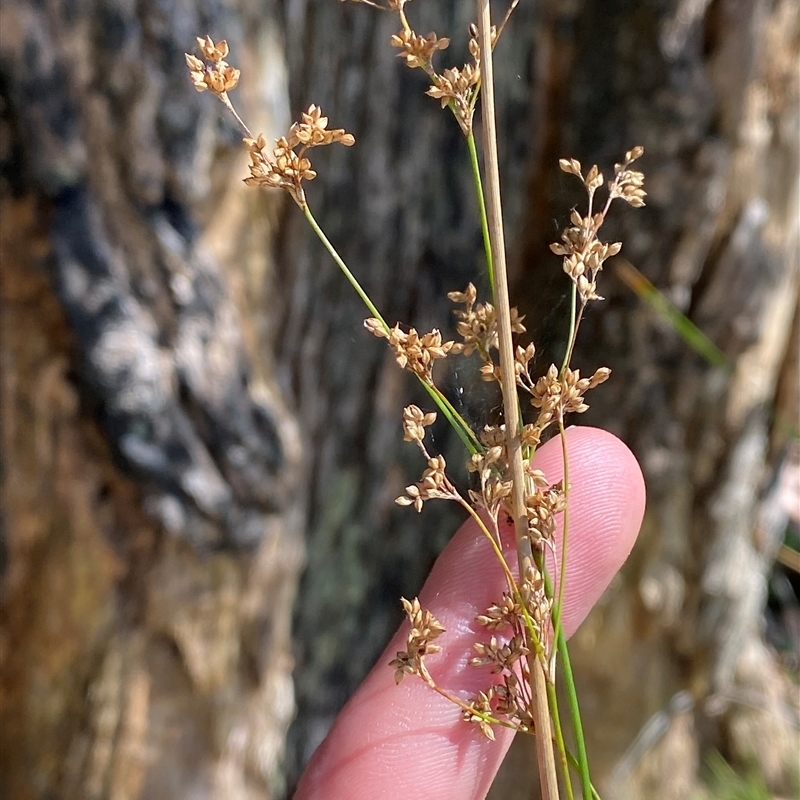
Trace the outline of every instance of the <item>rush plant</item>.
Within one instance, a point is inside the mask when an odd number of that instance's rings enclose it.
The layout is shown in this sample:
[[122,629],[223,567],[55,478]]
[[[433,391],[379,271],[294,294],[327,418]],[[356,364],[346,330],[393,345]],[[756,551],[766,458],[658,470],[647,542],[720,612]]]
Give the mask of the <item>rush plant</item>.
[[[591,783],[578,703],[561,618],[565,588],[570,486],[565,427],[569,416],[587,411],[586,394],[609,378],[610,370],[602,366],[586,377],[570,365],[586,305],[599,300],[598,282],[606,260],[621,252],[620,242],[605,242],[599,237],[612,203],[618,199],[634,207],[644,206],[643,174],[632,167],[644,152],[640,146],[627,151],[607,181],[596,165],[586,170],[573,157],[559,161],[560,168],[584,185],[586,209],[572,211],[569,225],[551,246],[571,284],[569,334],[563,359],[540,375],[530,374],[536,345],[517,343],[525,332],[524,317],[510,304],[507,284],[494,105],[492,53],[518,0],[514,0],[500,26],[491,25],[489,0],[477,1],[477,22],[469,27],[468,64],[440,69],[434,62],[449,45],[449,38],[415,33],[406,14],[407,0],[385,0],[386,6],[364,0],[352,0],[396,14],[400,28],[390,41],[408,67],[424,71],[430,83],[426,92],[452,114],[466,140],[481,223],[491,299],[479,299],[474,284],[447,295],[455,305],[457,340],[446,340],[437,329],[422,333],[400,323],[389,325],[325,235],[308,205],[303,183],[317,177],[310,160],[312,148],[334,144],[354,146],[354,135],[332,127],[318,106],[311,105],[273,146],[249,130],[228,97],[240,79],[240,72],[228,63],[228,45],[198,37],[199,54],[185,56],[195,88],[216,95],[240,127],[250,159],[248,186],[285,190],[369,310],[365,329],[388,343],[400,368],[411,372],[426,390],[437,412],[410,405],[403,410],[403,438],[418,448],[425,464],[424,472],[395,502],[420,511],[427,501],[441,499],[457,503],[476,521],[506,578],[506,591],[476,619],[486,631],[485,640],[475,642],[472,665],[489,668],[487,686],[475,696],[464,698],[436,681],[435,659],[442,646],[443,625],[416,600],[401,599],[410,624],[406,646],[391,662],[397,683],[411,675],[459,706],[466,724],[474,725],[479,734],[493,740],[498,725],[535,736],[543,798],[575,797],[574,778],[583,800],[598,797]],[[482,380],[496,383],[502,396],[503,419],[473,431],[437,385],[434,373],[437,360],[475,355]],[[448,477],[446,460],[427,443],[426,431],[439,412],[447,419],[465,446],[474,488],[463,494]],[[562,438],[564,479],[552,484],[532,464],[537,448],[552,433]],[[556,693],[557,680],[563,681],[576,752],[567,749]],[[513,525],[517,563],[509,563],[502,547],[501,530]],[[474,132],[474,111],[481,99],[483,171]]]

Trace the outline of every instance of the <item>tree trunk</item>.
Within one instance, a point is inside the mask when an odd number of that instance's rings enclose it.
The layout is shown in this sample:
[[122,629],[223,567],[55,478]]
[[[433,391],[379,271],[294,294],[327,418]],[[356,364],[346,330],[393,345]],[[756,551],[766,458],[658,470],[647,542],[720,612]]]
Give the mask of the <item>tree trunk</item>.
[[182,53],[193,46],[193,33],[223,30],[253,68],[251,96],[259,95],[259,123],[285,124],[285,87],[269,63],[281,64],[274,23],[255,2],[206,11],[206,4],[7,3],[2,10],[3,135],[2,284],[3,531],[2,776],[9,798],[267,798],[281,794],[280,760],[293,706],[290,611],[302,562],[304,513],[298,488],[300,449],[295,417],[287,411],[269,355],[272,350],[268,282],[275,271],[268,247],[276,216],[276,204],[260,202],[240,184],[239,139],[207,97],[199,97],[189,85]]
[[[446,293],[481,275],[481,245],[465,147],[455,122],[424,95],[425,81],[403,67],[388,44],[393,18],[354,4],[293,1],[265,8],[247,0],[220,7],[94,2],[35,4],[9,0],[0,17],[2,116],[2,388],[3,452],[2,781],[11,797],[274,798],[289,786],[399,621],[399,595],[412,595],[459,519],[445,503],[414,516],[392,503],[421,465],[399,430],[401,406],[424,398],[360,324],[366,314],[296,210],[241,186],[246,161],[219,103],[192,90],[181,58],[197,33],[227,38],[243,75],[236,105],[254,129],[274,138],[311,101],[357,137],[356,148],[319,153],[308,199],[322,225],[386,317],[427,329],[449,325]],[[518,305],[533,324],[542,369],[564,344],[566,281],[546,247],[579,196],[554,166],[561,155],[609,167],[631,145],[646,145],[647,210],[612,214],[627,257],[723,350],[728,366],[710,366],[610,272],[581,336],[580,364],[612,366],[615,378],[597,392],[587,421],[612,429],[632,446],[645,470],[650,498],[644,530],[629,565],[576,637],[574,651],[596,777],[612,797],[688,797],[710,746],[737,763],[755,762],[773,791],[789,792],[797,745],[789,688],[760,634],[765,584],[780,527],[761,513],[786,444],[778,419],[796,420],[796,394],[775,391],[797,363],[786,354],[798,299],[798,26],[792,0],[548,3],[520,3],[496,52],[504,196]],[[441,63],[464,60],[470,3],[409,5],[416,30],[454,37]],[[475,424],[490,417],[493,401],[458,371],[445,386]],[[497,796],[529,796],[531,751],[520,745]],[[296,712],[282,772],[283,739],[294,708],[289,617],[305,552],[307,565],[293,610]],[[435,438],[452,465],[462,458],[446,427]],[[662,733],[632,741],[651,717]]]

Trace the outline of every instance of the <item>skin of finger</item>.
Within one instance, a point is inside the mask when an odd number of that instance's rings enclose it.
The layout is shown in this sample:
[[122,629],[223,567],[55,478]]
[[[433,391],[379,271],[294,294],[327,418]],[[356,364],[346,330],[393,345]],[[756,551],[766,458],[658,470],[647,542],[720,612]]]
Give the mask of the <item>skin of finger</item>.
[[[414,676],[407,676],[398,687],[388,663],[405,645],[407,623],[401,627],[370,674],[340,714],[325,741],[316,751],[295,795],[295,800],[380,800],[394,798],[478,800],[484,798],[514,735],[510,730],[496,729],[496,741],[488,741],[475,726],[465,723],[458,708]],[[563,621],[568,636],[577,628],[627,557],[637,536],[644,511],[644,482],[637,462],[625,445],[610,433],[592,428],[572,428],[567,431],[571,490],[568,552]],[[420,595],[420,602],[448,629],[437,641],[443,650],[425,662],[437,683],[465,700],[492,682],[488,669],[470,666],[474,642],[488,639],[487,632],[476,623],[474,617],[499,598],[506,585],[495,556],[475,523],[467,520],[439,557]],[[560,441],[555,438],[539,449],[534,463],[552,483],[564,477]],[[515,561],[513,542],[507,542],[508,563]]]

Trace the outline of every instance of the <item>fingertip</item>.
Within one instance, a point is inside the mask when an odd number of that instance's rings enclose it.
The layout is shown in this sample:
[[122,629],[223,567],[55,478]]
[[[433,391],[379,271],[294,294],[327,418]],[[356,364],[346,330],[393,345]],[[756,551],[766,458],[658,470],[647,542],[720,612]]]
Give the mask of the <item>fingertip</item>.
[[[571,635],[586,616],[630,554],[641,526],[645,507],[645,484],[638,462],[626,444],[609,432],[591,427],[571,427],[566,432],[569,461],[569,519],[565,594],[566,598],[562,621],[567,635]],[[561,442],[554,438],[542,448],[536,462],[551,482],[559,480],[564,476]],[[560,559],[562,519],[555,539],[556,551]],[[556,557],[550,559],[550,569],[557,574]]]
[[[462,722],[460,710],[411,675],[396,687],[388,663],[404,645],[407,630],[404,626],[336,721],[333,730],[315,755],[294,800],[392,798],[406,795],[441,800],[483,798],[512,738],[507,730],[501,730],[495,743],[482,738],[476,728]],[[631,451],[616,436],[595,428],[572,428],[567,431],[570,519],[568,532],[565,598],[562,620],[566,634],[574,632],[630,553],[643,518],[645,495],[643,476]],[[474,617],[499,598],[505,587],[503,572],[477,525],[470,520],[460,528],[437,561],[420,595],[421,604],[443,623],[447,631],[439,641],[444,648],[428,666],[438,683],[465,698],[486,685],[486,675],[468,664],[480,632]],[[564,477],[561,443],[558,437],[544,445],[536,455],[535,464],[552,483]],[[555,553],[560,553],[561,531],[556,534]],[[559,572],[552,562],[553,575]]]

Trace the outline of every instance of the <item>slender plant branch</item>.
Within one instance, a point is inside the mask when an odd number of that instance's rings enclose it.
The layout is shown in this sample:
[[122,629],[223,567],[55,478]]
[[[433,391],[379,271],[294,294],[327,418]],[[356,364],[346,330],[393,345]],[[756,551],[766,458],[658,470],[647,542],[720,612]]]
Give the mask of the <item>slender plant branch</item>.
[[473,177],[477,196],[483,241],[486,258],[488,276],[493,296],[493,301],[497,306],[495,294],[495,275],[486,206],[474,133],[470,131],[467,140]]
[[349,282],[373,316],[380,321],[385,331],[388,333],[390,328],[381,314],[329,240],[315,219],[308,205],[307,203],[301,207],[307,220],[316,234]]
[[568,341],[560,372],[561,376],[569,365],[575,339],[576,308],[577,302],[577,288],[575,283],[571,281],[570,317],[569,322],[569,332]]
[[566,578],[567,548],[570,516],[569,509],[569,499],[570,491],[568,454],[565,430],[563,420],[563,414],[558,419],[559,436],[562,450],[563,470],[563,486],[565,505],[562,520],[562,540],[559,570],[559,579],[557,593],[557,599],[553,607],[552,617],[554,625],[554,641],[561,634],[562,624],[562,615]]
[[[472,429],[455,408],[450,400],[436,386],[422,381],[423,385],[427,388],[432,397],[438,398],[437,404],[445,414],[445,408],[455,421],[463,430],[470,442],[467,447],[471,455],[484,450],[483,446],[478,438]],[[462,436],[462,441],[466,442]]]
[[[491,246],[495,271],[496,300],[507,450],[511,467],[513,516],[521,580],[534,565],[525,510],[524,495],[525,479],[521,451],[519,406],[517,391],[505,257],[505,247],[502,221],[494,98],[490,7],[489,0],[477,0],[481,57],[483,110],[483,133],[484,155],[487,180],[487,206]],[[558,800],[559,791],[553,751],[551,723],[547,701],[547,683],[541,658],[533,658],[529,663],[535,698],[532,713],[535,719],[537,755],[544,800]]]
[[598,795],[591,783],[588,759],[578,699],[565,635],[561,629],[556,641],[556,645],[561,662],[564,685],[566,692],[577,752],[577,767],[580,777],[583,800],[590,800]]
[[[569,750],[567,750],[567,758],[570,764],[576,771],[580,771],[580,764],[576,756]],[[590,782],[589,787],[591,800],[601,800],[601,798],[594,786]]]
[[558,703],[556,687],[554,682],[548,682],[547,688],[548,702],[553,722],[554,738],[557,750],[558,750],[564,785],[567,800],[575,800],[570,777],[569,764],[569,757],[564,738],[558,708]]
[[234,119],[241,130],[247,138],[253,138],[251,131],[242,119],[236,110],[225,91],[217,96]]
[[[387,335],[391,329],[386,321],[327,237],[315,219],[307,203],[300,206],[309,224],[326,249],[370,312],[381,324]],[[436,388],[420,378],[421,383],[460,438],[470,453],[474,454],[481,449],[480,443],[472,430],[446,397]]]

